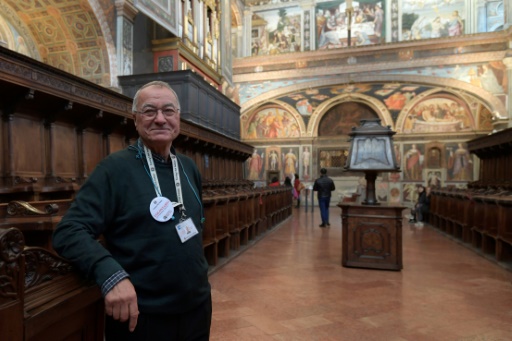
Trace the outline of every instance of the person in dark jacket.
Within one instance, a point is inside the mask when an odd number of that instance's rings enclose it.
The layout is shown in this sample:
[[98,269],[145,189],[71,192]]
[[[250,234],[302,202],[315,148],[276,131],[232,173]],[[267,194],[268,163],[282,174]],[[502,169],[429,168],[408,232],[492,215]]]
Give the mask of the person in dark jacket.
[[318,192],[317,194],[321,217],[322,222],[319,226],[323,228],[330,226],[329,217],[329,209],[331,196],[331,192],[335,190],[335,186],[333,180],[327,176],[327,171],[324,167],[320,170],[321,176],[317,179],[316,179],[313,186],[313,190]]
[[[208,279],[208,264],[205,258],[202,244],[203,218],[201,175],[193,160],[175,151],[171,144],[180,132],[180,102],[174,90],[165,82],[155,81],[142,86],[135,95],[133,103],[133,119],[140,138],[133,145],[112,154],[100,162],[80,189],[73,203],[53,233],[53,247],[63,257],[67,259],[88,277],[96,281],[104,297],[106,318],[105,327],[105,340],[141,341],[178,340],[198,340],[205,341],[209,339],[212,312],[211,289]],[[104,238],[105,246],[98,242],[100,235]]]
[[430,188],[428,187],[426,188],[421,185],[418,188],[418,198],[414,208],[411,211],[412,218],[408,221],[411,223],[422,222],[426,221],[429,212],[430,200]]

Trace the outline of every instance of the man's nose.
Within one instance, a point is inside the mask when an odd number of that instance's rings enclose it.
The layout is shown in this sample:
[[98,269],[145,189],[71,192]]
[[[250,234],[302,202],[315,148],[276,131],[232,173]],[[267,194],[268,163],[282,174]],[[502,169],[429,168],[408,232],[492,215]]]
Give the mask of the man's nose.
[[165,122],[167,121],[165,115],[164,115],[162,110],[158,108],[157,113],[154,120],[160,122]]

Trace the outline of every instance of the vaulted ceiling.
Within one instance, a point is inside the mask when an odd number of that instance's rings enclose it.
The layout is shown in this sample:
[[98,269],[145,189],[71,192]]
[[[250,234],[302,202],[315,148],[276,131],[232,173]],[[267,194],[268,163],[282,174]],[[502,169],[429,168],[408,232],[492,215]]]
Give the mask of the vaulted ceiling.
[[[23,0],[2,0],[0,4],[0,38],[12,49],[67,72],[104,86],[111,86],[114,78],[112,73],[117,73],[115,69],[115,56],[113,30],[114,12],[112,2],[103,0]],[[105,13],[111,13],[110,17],[105,17]]]

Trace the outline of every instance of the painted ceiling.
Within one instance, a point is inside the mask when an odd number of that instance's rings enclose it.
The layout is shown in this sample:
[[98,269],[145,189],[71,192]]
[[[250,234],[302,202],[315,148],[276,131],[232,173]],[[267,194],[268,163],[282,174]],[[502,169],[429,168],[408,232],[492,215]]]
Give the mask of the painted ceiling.
[[[113,51],[113,38],[110,33],[112,31],[113,5],[111,1],[61,0],[33,0],[29,1],[3,0],[0,4],[0,21],[5,21],[11,29],[15,42],[15,47],[18,52],[23,53],[66,72],[70,73],[104,86],[112,86],[112,67],[108,51]],[[106,18],[104,13],[111,14],[110,18]],[[31,52],[30,46],[34,48]]]

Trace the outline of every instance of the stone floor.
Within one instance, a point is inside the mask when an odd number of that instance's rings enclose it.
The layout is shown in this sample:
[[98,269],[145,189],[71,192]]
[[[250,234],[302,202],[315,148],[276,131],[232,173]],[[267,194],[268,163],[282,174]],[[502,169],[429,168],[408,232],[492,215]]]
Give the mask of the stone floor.
[[250,248],[235,257],[210,275],[213,299],[213,317],[210,340],[281,340],[314,341],[318,340],[439,341],[471,341],[512,340],[512,272],[464,247],[426,224],[422,226],[411,225],[404,218],[403,233],[403,271],[395,271],[346,268],[341,266],[341,210],[335,206],[330,209],[332,227],[327,229],[319,228],[319,211],[315,210],[294,209],[293,216],[272,230]]

